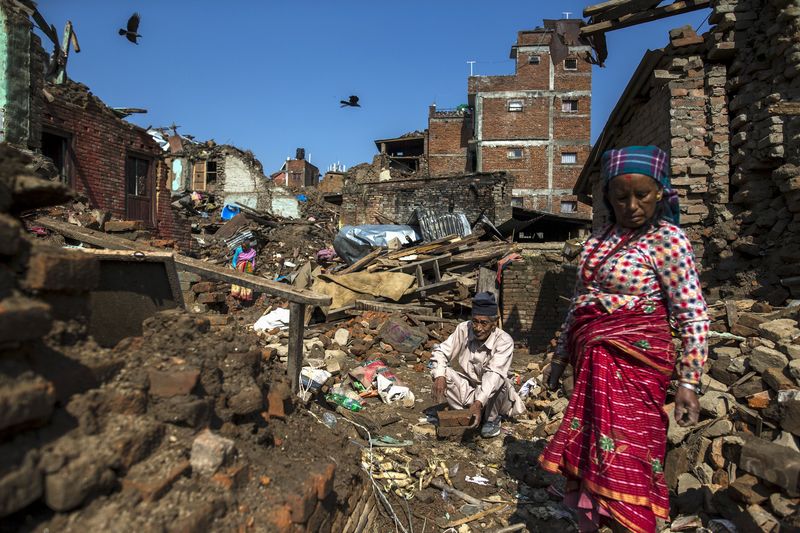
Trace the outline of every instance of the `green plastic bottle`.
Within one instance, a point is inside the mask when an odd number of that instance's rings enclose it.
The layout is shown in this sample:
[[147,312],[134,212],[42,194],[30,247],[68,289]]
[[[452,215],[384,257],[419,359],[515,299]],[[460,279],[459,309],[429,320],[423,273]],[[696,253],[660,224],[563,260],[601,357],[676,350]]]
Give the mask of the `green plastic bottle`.
[[343,407],[351,411],[357,412],[362,409],[362,405],[357,401],[343,395],[339,394],[331,393],[333,394],[327,394],[325,397],[328,402],[334,403]]

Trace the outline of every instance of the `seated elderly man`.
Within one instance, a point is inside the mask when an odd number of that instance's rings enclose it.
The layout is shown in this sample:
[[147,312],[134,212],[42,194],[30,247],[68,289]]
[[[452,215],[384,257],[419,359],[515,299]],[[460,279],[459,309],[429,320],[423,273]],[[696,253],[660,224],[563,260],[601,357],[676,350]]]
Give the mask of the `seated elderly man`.
[[485,292],[476,294],[472,303],[472,320],[460,323],[451,336],[433,350],[431,357],[434,401],[441,402],[445,400],[452,409],[469,408],[472,416],[472,427],[478,427],[482,419],[481,436],[488,439],[500,434],[501,416],[517,416],[525,411],[524,403],[507,376],[513,357],[513,340],[508,334],[497,327],[497,304],[493,294]]

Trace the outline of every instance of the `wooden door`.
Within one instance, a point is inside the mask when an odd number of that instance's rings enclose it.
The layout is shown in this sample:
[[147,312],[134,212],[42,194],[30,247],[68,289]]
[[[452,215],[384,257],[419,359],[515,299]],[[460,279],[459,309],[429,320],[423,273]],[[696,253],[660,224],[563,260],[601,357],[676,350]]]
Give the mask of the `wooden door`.
[[128,156],[126,163],[126,219],[144,221],[146,225],[152,226],[153,178],[153,174],[151,161],[140,157]]

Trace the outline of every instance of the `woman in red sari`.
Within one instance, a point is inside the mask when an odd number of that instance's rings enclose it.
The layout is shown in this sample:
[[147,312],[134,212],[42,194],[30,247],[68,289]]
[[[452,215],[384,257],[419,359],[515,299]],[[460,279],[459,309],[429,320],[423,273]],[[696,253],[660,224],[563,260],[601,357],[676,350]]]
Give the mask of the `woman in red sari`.
[[[596,531],[604,522],[639,533],[655,532],[657,518],[669,519],[669,500],[663,472],[668,416],[663,407],[677,359],[679,376],[674,413],[678,425],[696,424],[699,414],[697,388],[707,352],[708,317],[689,240],[678,225],[678,200],[667,175],[668,156],[655,146],[634,146],[606,152],[603,156],[604,199],[613,223],[590,237],[582,251],[576,292],[546,378],[549,387],[555,388],[567,363],[571,363],[575,371],[575,388],[561,426],[538,459],[545,470],[567,476],[565,503],[578,511],[580,531]],[[682,349],[677,351],[672,342],[673,333],[681,339]]]

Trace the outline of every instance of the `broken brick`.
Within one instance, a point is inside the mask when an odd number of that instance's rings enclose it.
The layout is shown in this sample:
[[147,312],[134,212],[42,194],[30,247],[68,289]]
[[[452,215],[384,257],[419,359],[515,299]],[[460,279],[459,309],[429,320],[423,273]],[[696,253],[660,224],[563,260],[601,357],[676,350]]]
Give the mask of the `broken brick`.
[[219,303],[224,302],[226,298],[226,294],[219,292],[211,292],[209,293],[204,293],[198,294],[197,299],[198,303],[206,304]]
[[286,503],[290,512],[292,522],[301,524],[306,522],[315,508],[317,501],[317,493],[315,487],[310,484],[304,484],[299,487],[297,492],[293,492],[286,495]]
[[328,463],[309,476],[308,481],[314,488],[316,495],[319,500],[324,500],[331,492],[333,488],[334,479],[336,467],[335,463]]
[[25,286],[32,290],[83,292],[96,288],[100,277],[100,269],[98,260],[93,256],[77,251],[69,251],[56,248],[44,247],[38,247],[28,262],[28,268],[25,280]]
[[199,282],[192,285],[191,290],[196,294],[211,292],[216,289],[216,283],[212,282]]
[[471,419],[471,415],[469,409],[461,409],[457,410],[443,410],[438,412],[439,425],[444,427],[455,426],[469,426]]
[[153,369],[149,369],[148,372],[150,387],[150,394],[157,397],[163,397],[167,398],[175,396],[181,396],[190,394],[198,382],[200,372],[196,369],[161,371]]
[[249,467],[246,465],[237,465],[226,469],[225,471],[216,473],[212,476],[211,480],[222,487],[228,490],[232,490],[246,485],[249,478]]
[[124,479],[122,481],[123,488],[129,488],[137,491],[140,495],[143,501],[150,502],[160,499],[162,495],[166,493],[175,481],[190,469],[190,464],[188,460],[184,460],[170,470],[165,477],[148,482],[141,482]]
[[0,343],[15,342],[37,339],[48,333],[52,322],[50,306],[41,302],[21,297],[12,297],[0,301]]

